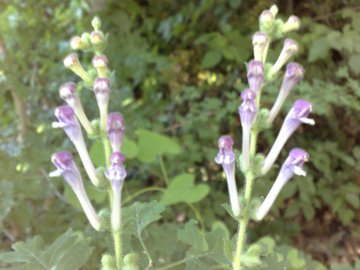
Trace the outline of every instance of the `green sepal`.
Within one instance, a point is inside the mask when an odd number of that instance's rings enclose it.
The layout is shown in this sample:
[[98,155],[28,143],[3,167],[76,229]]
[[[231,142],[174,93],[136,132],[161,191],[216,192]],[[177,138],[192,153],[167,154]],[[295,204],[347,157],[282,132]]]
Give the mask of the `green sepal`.
[[101,263],[102,267],[101,270],[116,270],[116,265],[114,257],[108,254],[104,254],[101,259]]
[[124,261],[123,270],[139,270],[139,259],[137,254],[133,253],[129,253],[124,257]]

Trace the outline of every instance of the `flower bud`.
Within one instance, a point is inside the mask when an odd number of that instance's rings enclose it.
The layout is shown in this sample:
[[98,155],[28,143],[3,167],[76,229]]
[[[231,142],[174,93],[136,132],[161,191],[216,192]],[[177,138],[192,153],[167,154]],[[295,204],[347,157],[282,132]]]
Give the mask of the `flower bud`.
[[284,185],[295,175],[306,176],[306,172],[302,169],[305,162],[309,160],[309,155],[303,150],[299,148],[295,148],[290,151],[288,158],[285,161],[281,168],[279,173],[270,191],[256,213],[257,220],[262,220],[266,214],[267,214],[277,197]]
[[260,32],[256,32],[252,37],[253,50],[254,54],[254,60],[261,61],[262,61],[264,64],[266,59],[269,43],[269,39],[265,33]]
[[289,17],[289,18],[285,23],[282,28],[282,31],[284,34],[295,30],[295,31],[299,29],[301,25],[301,23],[300,19],[296,16],[293,15]]
[[304,74],[304,69],[300,64],[296,63],[289,63],[286,68],[286,70],[278,96],[269,114],[268,121],[268,123],[270,123],[274,120],[281,108],[285,100],[291,91],[298,82],[303,78]]
[[278,13],[278,9],[277,5],[274,4],[274,6],[273,4],[269,10],[272,14],[274,18],[275,18]]
[[235,177],[235,154],[233,151],[233,139],[228,135],[224,135],[219,138],[218,144],[219,148],[219,152],[215,158],[215,162],[218,164],[221,164],[226,175],[229,195],[232,211],[234,216],[239,216],[240,212],[240,208],[238,194]]
[[65,132],[74,145],[77,150],[79,154],[85,169],[90,179],[95,186],[99,186],[100,182],[97,173],[91,160],[85,144],[80,125],[77,119],[73,110],[70,106],[64,105],[66,106],[60,106],[55,109],[55,115],[59,122],[53,122],[52,127],[55,128],[63,128]]
[[96,78],[94,82],[94,91],[97,101],[100,113],[101,130],[105,132],[106,132],[107,126],[107,116],[108,104],[110,93],[110,80],[106,78]]
[[107,77],[108,75],[108,70],[107,66],[108,64],[108,60],[106,56],[104,55],[97,55],[93,57],[92,64],[97,71],[100,78],[101,77]]
[[242,129],[242,154],[243,168],[245,171],[249,169],[250,163],[250,143],[251,137],[250,139],[251,128],[256,116],[257,111],[256,100],[256,93],[249,89],[247,89],[242,92],[241,97],[243,100],[243,102],[239,108],[239,113],[241,121]]
[[53,154],[51,159],[53,163],[58,169],[49,174],[50,177],[63,176],[65,180],[69,185],[72,189],[77,197],[81,205],[83,210],[94,229],[98,231],[101,227],[101,223],[99,218],[90,201],[86,193],[80,173],[74,161],[71,153],[66,151],[58,152]]
[[296,130],[302,123],[313,125],[316,123],[313,119],[307,118],[312,110],[312,104],[305,100],[300,99],[295,102],[285,119],[283,124],[277,137],[269,153],[266,158],[263,166],[261,172],[263,174],[267,173],[275,161],[284,145],[288,139]]
[[124,181],[126,176],[126,172],[125,168],[123,164],[125,160],[124,155],[120,152],[113,152],[110,158],[111,165],[105,172],[106,178],[110,181],[113,193],[113,204],[111,218],[112,227],[114,231],[119,231],[121,226],[121,194]]
[[93,129],[84,111],[79,97],[76,91],[76,84],[73,82],[69,82],[62,85],[59,90],[60,97],[73,109],[77,117],[82,125],[85,129],[88,134],[92,134],[93,133]]
[[248,68],[247,77],[250,89],[258,95],[259,95],[264,79],[264,66],[262,62],[260,61],[255,60],[251,60],[248,64]]
[[74,50],[81,50],[85,49],[89,47],[89,43],[85,41],[80,37],[79,36],[75,36],[71,38],[70,43],[70,47]]
[[283,48],[277,60],[271,69],[271,75],[274,76],[291,57],[298,53],[299,49],[299,45],[295,40],[289,39],[285,39]]
[[97,30],[101,28],[101,21],[99,17],[97,16],[96,16],[92,19],[91,23],[94,29]]
[[78,56],[76,53],[72,53],[65,57],[63,62],[65,67],[71,70],[82,79],[86,82],[91,82],[92,79],[90,75],[85,71],[78,58]]
[[90,38],[90,42],[94,45],[101,45],[104,41],[104,34],[100,31],[96,30],[92,32],[91,31]]
[[125,131],[125,122],[122,115],[118,112],[114,112],[109,114],[108,118],[107,131],[108,136],[112,149],[113,152],[117,152],[120,151],[120,148]]
[[273,13],[269,10],[264,10],[261,14],[259,18],[259,20],[260,28],[261,32],[265,32],[266,33],[271,31],[274,21],[274,17]]

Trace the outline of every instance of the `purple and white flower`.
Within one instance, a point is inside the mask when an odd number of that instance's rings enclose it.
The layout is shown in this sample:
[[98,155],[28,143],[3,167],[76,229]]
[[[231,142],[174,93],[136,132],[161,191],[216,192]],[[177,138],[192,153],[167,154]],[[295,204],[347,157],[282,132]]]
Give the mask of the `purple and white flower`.
[[251,60],[248,64],[247,69],[248,67],[247,76],[247,77],[250,89],[258,95],[259,95],[264,79],[264,66],[262,62],[257,60]]
[[97,71],[99,77],[108,77],[108,58],[104,55],[97,55],[93,57],[92,64]]
[[284,185],[295,175],[306,176],[306,172],[302,169],[305,162],[309,160],[309,155],[303,150],[299,148],[295,148],[290,151],[288,158],[285,161],[281,168],[279,173],[270,191],[261,205],[258,209],[256,215],[257,220],[262,220],[266,214],[267,214],[277,197]]
[[249,89],[247,89],[242,92],[241,97],[243,102],[239,108],[239,112],[242,128],[242,164],[245,171],[249,169],[250,163],[250,140],[251,128],[254,122],[256,115],[257,111],[256,100],[256,93]]
[[288,139],[296,130],[302,123],[312,125],[316,124],[313,119],[307,118],[312,110],[312,104],[306,100],[298,99],[293,105],[285,119],[283,124],[277,137],[271,149],[264,162],[261,172],[263,174],[267,173],[277,158],[281,150]]
[[288,61],[288,60],[296,54],[298,53],[299,49],[299,44],[294,40],[287,38],[289,39],[285,39],[283,48],[277,60],[271,69],[271,75],[274,76]]
[[233,212],[234,216],[239,216],[240,212],[240,208],[238,194],[235,177],[235,159],[236,157],[233,151],[233,139],[228,135],[224,135],[219,138],[218,144],[219,148],[219,152],[215,158],[215,162],[220,165],[222,165],[224,171],[226,175],[229,194],[231,207]]
[[266,34],[262,32],[256,32],[252,37],[253,50],[254,56],[254,60],[261,61],[264,65],[266,58],[268,49],[270,41]]
[[94,82],[94,83],[93,87],[100,113],[100,120],[101,130],[105,132],[106,132],[107,123],[108,105],[110,94],[110,80],[107,78],[96,78]]
[[87,217],[90,223],[96,231],[100,230],[101,226],[100,220],[89,199],[86,193],[80,173],[74,161],[73,157],[71,153],[67,151],[59,152],[53,154],[51,158],[52,162],[58,169],[49,174],[50,177],[56,177],[63,176],[65,180],[69,185],[72,189],[77,197],[81,205],[83,210]]
[[113,193],[113,203],[111,219],[112,227],[114,231],[119,231],[121,226],[121,194],[123,186],[124,181],[126,177],[126,172],[125,168],[123,164],[125,160],[124,155],[120,152],[113,152],[110,158],[111,165],[109,167],[105,172],[106,178],[110,181]]
[[88,134],[92,134],[94,132],[90,122],[87,117],[84,111],[79,97],[76,91],[76,84],[73,82],[69,82],[62,85],[59,90],[60,97],[73,109],[78,119]]
[[125,122],[123,116],[118,112],[114,112],[109,114],[108,118],[107,131],[108,136],[112,149],[113,152],[117,152],[120,151],[122,140],[124,136],[125,130]]
[[270,123],[274,120],[281,108],[285,100],[294,87],[304,76],[304,69],[300,64],[296,63],[289,63],[286,68],[286,70],[278,96],[269,114],[268,118],[268,122]]
[[85,169],[91,181],[95,186],[99,186],[100,182],[98,175],[88,153],[81,129],[80,125],[76,117],[73,109],[67,105],[66,105],[55,108],[55,115],[59,122],[53,122],[52,125],[53,128],[62,128],[65,132],[74,145],[79,154]]

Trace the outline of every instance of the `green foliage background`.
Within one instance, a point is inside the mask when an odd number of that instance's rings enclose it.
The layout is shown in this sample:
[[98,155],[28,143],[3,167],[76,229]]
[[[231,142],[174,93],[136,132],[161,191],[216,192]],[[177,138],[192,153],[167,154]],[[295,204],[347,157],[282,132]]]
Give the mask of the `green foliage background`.
[[[57,92],[61,83],[78,79],[63,67],[62,60],[70,50],[68,42],[71,36],[90,30],[90,20],[96,14],[101,17],[104,31],[110,34],[106,52],[116,79],[111,98],[111,110],[120,110],[126,119],[127,137],[124,144],[128,174],[124,192],[126,240],[125,250],[139,253],[142,266],[151,257],[157,270],[177,261],[171,269],[207,269],[214,264],[225,270],[231,256],[232,239],[237,226],[222,206],[227,201],[226,182],[221,170],[213,161],[217,148],[217,139],[222,134],[233,134],[239,149],[241,140],[241,130],[237,112],[240,101],[239,94],[246,85],[245,63],[252,58],[251,35],[257,29],[258,15],[269,6],[269,1],[213,0],[181,1],[104,0],[74,1],[36,0],[1,0],[0,5],[0,92],[1,127],[0,132],[0,248],[7,252],[16,241],[27,241],[13,245],[13,252],[0,254],[0,266],[22,261],[26,266],[11,269],[35,269],[37,262],[20,252],[29,248],[49,268],[54,265],[59,269],[99,269],[101,254],[112,250],[112,241],[92,232],[79,208],[71,191],[61,180],[49,180],[47,173],[52,169],[49,160],[51,153],[61,149],[74,150],[62,132],[51,129],[53,108],[61,102]],[[299,130],[287,144],[280,160],[284,159],[289,149],[298,145],[310,152],[311,162],[306,166],[309,175],[304,179],[295,178],[283,190],[265,223],[252,223],[248,240],[251,245],[247,255],[249,269],[260,269],[257,258],[261,257],[269,269],[360,269],[359,257],[360,237],[359,222],[360,188],[360,7],[357,1],[306,1],[275,1],[283,18],[295,14],[302,18],[302,31],[290,35],[299,41],[302,49],[296,60],[306,68],[305,80],[293,91],[282,112],[283,117],[294,100],[300,97],[313,101],[317,125]],[[259,151],[268,151],[282,123],[281,116],[275,123],[275,130],[266,131],[260,139]],[[52,260],[52,254],[60,254],[71,248],[81,250],[84,255],[81,262],[69,252],[64,258],[75,258],[72,265]],[[269,178],[257,180],[254,192],[259,198],[267,193],[275,176],[275,169]],[[276,96],[280,81],[266,88],[263,100],[269,108]],[[96,103],[91,93],[84,91],[85,108],[91,117],[96,117]],[[88,186],[88,191],[96,206],[106,206],[106,195]],[[104,160],[100,147],[93,143],[90,151],[96,165]],[[283,44],[279,43],[272,48],[271,60],[275,60]]]

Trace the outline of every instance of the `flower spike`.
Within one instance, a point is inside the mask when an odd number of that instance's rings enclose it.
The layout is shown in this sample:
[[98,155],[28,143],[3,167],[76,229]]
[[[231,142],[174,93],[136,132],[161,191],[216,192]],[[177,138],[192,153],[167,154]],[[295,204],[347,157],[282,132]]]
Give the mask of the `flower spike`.
[[239,216],[240,210],[239,200],[235,177],[235,155],[233,151],[233,139],[229,135],[225,135],[220,137],[218,142],[219,148],[219,152],[215,158],[215,162],[220,165],[221,164],[226,175],[231,207],[233,212],[234,216]]
[[249,89],[247,89],[242,92],[241,97],[243,100],[243,102],[239,108],[239,113],[241,121],[242,129],[242,164],[245,171],[249,169],[250,163],[250,139],[251,128],[256,116],[257,111],[256,100],[256,93]]
[[99,186],[100,182],[98,175],[93,164],[91,160],[85,144],[80,125],[78,121],[72,108],[67,105],[66,105],[55,108],[55,115],[59,122],[53,122],[52,127],[55,128],[63,128],[65,132],[74,145],[79,154],[85,169],[91,181],[95,186]]
[[53,154],[51,158],[53,163],[58,169],[54,171],[49,174],[50,178],[51,177],[63,176],[65,180],[69,185],[72,189],[77,197],[90,223],[96,231],[100,230],[101,225],[100,220],[89,199],[86,193],[80,173],[74,161],[71,153],[66,151],[58,152]]
[[77,117],[84,128],[88,134],[92,134],[94,132],[90,122],[87,117],[84,111],[79,97],[76,91],[76,84],[73,82],[69,82],[62,85],[59,90],[60,97],[73,109]]
[[305,162],[309,160],[309,155],[303,150],[299,148],[295,148],[290,151],[288,158],[285,161],[281,168],[279,173],[270,191],[265,199],[262,204],[257,211],[256,216],[257,220],[262,220],[266,214],[267,214],[277,197],[284,185],[295,175],[306,176],[306,172],[302,169]]
[[313,125],[316,123],[313,119],[307,118],[312,110],[312,104],[305,100],[300,99],[295,102],[286,117],[278,135],[271,149],[264,162],[264,164],[261,170],[262,174],[267,173],[277,158],[281,150],[288,139],[296,130],[302,123]]
[[119,231],[121,226],[121,194],[124,181],[126,176],[126,172],[125,168],[123,164],[125,160],[124,155],[120,152],[113,152],[110,158],[111,165],[105,172],[106,178],[110,181],[113,193],[113,202],[112,213],[111,217],[112,227],[114,231]]
[[286,70],[278,96],[269,114],[268,118],[268,122],[270,123],[274,120],[281,108],[285,100],[294,87],[304,76],[304,69],[300,64],[296,63],[289,63],[286,68]]

